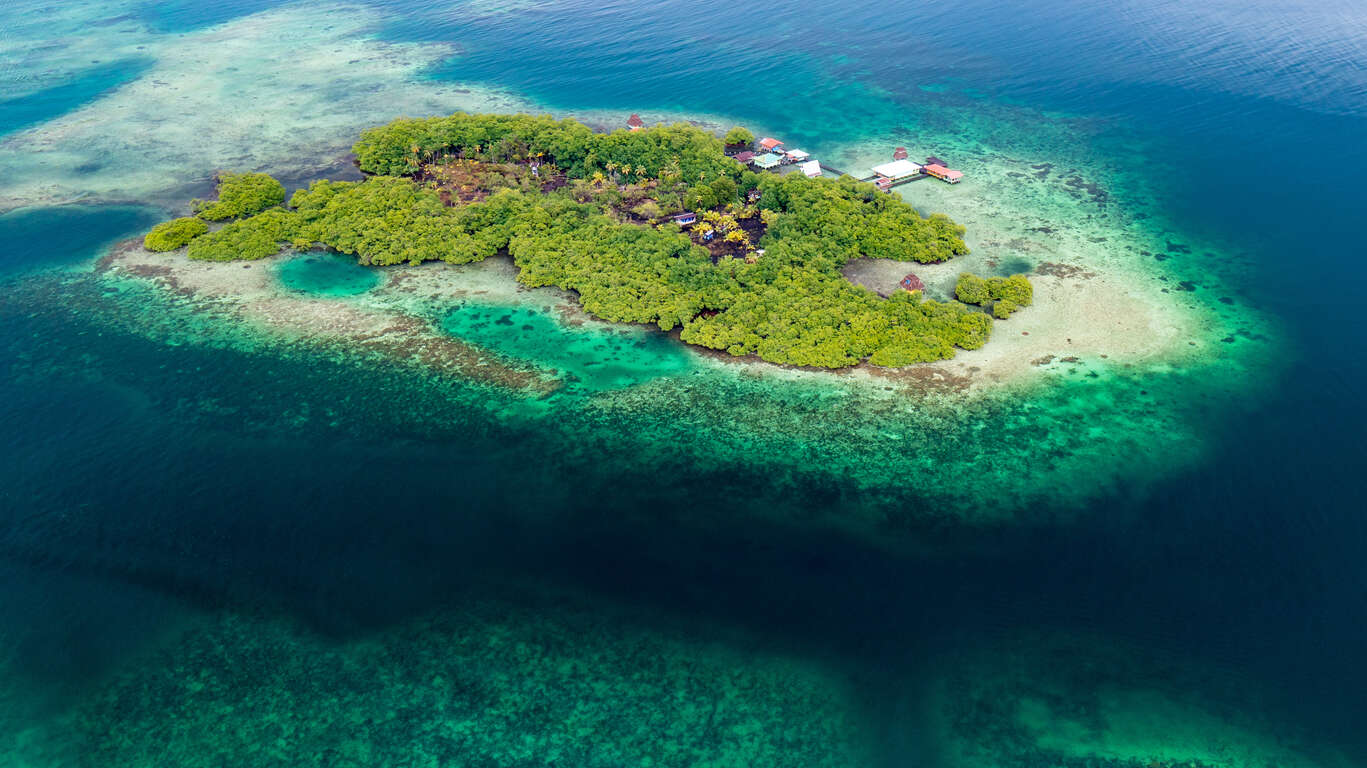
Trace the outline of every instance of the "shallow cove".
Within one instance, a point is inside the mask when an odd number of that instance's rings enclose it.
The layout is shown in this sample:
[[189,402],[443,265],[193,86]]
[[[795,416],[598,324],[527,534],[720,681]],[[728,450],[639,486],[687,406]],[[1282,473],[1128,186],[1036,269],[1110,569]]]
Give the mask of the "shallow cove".
[[441,327],[452,335],[513,358],[556,370],[569,381],[573,389],[591,391],[626,388],[656,378],[676,376],[687,371],[692,362],[691,355],[678,340],[647,328],[614,326],[606,323],[578,321],[578,325],[569,325],[551,310],[537,306],[505,305],[466,301],[449,312],[441,322]]
[[346,297],[364,294],[379,285],[384,280],[379,270],[358,264],[354,257],[328,252],[308,252],[295,255],[281,262],[277,268],[277,274],[282,284],[290,290],[317,296],[332,297]]

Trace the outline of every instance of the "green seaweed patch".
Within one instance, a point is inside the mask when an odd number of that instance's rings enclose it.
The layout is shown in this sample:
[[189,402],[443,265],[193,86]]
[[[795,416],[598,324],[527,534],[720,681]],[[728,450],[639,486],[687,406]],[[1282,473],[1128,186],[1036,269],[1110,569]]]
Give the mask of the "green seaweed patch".
[[218,199],[214,201],[193,200],[192,207],[198,217],[207,221],[223,221],[255,214],[282,203],[285,198],[285,189],[279,181],[264,173],[231,173],[225,172],[218,175]]
[[1351,764],[1330,749],[1321,749],[1291,724],[1269,719],[1267,704],[1257,692],[1235,684],[1219,670],[1159,656],[1097,636],[1024,633],[1003,644],[990,643],[953,653],[941,661],[930,709],[939,712],[941,748],[948,768],[1057,766],[1067,768],[1317,768]]
[[867,743],[848,685],[828,672],[792,661],[635,627],[628,618],[547,608],[538,612],[494,603],[464,606],[461,612],[413,622],[388,631],[338,645],[281,622],[229,617],[189,634],[178,644],[113,681],[86,702],[74,727],[92,763],[111,768],[160,764],[183,766],[254,765],[327,766],[434,765],[505,766],[689,766],[794,765],[831,767],[868,765]]
[[176,250],[188,244],[196,238],[208,232],[208,226],[201,219],[193,217],[182,217],[156,225],[144,238],[144,247],[150,251],[162,252]]

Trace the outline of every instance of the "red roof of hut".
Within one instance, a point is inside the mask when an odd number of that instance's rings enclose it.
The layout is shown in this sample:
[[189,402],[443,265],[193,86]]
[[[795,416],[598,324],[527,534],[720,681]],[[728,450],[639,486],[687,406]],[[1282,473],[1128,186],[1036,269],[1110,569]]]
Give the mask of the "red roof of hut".
[[645,124],[641,117],[633,112],[627,120],[627,126],[634,128],[638,128],[644,126]]
[[947,168],[939,164],[930,164],[925,166],[926,172],[937,177],[949,180],[961,180],[964,174],[960,171]]
[[894,160],[904,160],[908,158],[908,153],[905,147],[897,147],[894,152],[893,157]]
[[924,291],[925,286],[922,280],[914,274],[909,274],[904,277],[900,283],[901,287],[908,291]]
[[759,143],[760,147],[766,149],[772,149],[782,145],[782,141],[772,138],[762,138]]
[[754,159],[755,153],[751,151],[744,151],[737,153],[734,157],[734,159],[743,164],[747,164]]

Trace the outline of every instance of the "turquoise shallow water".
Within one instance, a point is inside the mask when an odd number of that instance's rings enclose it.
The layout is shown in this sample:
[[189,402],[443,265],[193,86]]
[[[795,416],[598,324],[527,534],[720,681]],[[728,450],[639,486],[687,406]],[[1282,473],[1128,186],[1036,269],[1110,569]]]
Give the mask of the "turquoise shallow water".
[[317,253],[303,253],[289,259],[278,267],[277,275],[282,284],[289,290],[311,295],[331,297],[343,297],[363,294],[380,284],[382,277],[378,271],[362,267],[353,260],[339,254]]
[[657,378],[675,375],[688,369],[691,361],[690,354],[679,342],[659,332],[641,328],[614,329],[597,322],[591,330],[579,330],[569,327],[551,312],[537,307],[503,306],[470,302],[453,309],[442,321],[442,328],[457,337],[519,360],[550,367],[569,381],[572,389],[589,391],[622,389]]
[[[219,758],[257,765],[410,765],[412,757],[498,764],[772,764],[799,753],[809,765],[1362,765],[1367,528],[1362,517],[1363,293],[1364,56],[1358,3],[1044,2],[1026,13],[986,1],[837,8],[792,0],[753,20],[729,5],[385,2],[328,10],[334,22],[370,15],[364,45],[442,43],[439,53],[406,48],[392,60],[427,62],[418,80],[312,43],[321,26],[251,15],[302,7],[269,2],[77,5],[42,17],[24,2],[0,11],[9,81],[0,106],[0,194],[61,183],[98,191],[90,205],[22,208],[0,216],[0,433],[9,449],[0,474],[0,762],[23,765],[213,764]],[[361,107],[391,115],[405,87],[497,85],[552,109],[716,116],[742,121],[858,168],[903,142],[947,157],[970,173],[963,186],[909,186],[907,199],[971,222],[969,242],[1002,270],[1054,261],[1080,241],[1215,318],[1201,332],[1213,362],[1176,370],[1073,366],[1048,390],[959,410],[928,402],[864,402],[839,388],[713,372],[659,333],[568,324],[549,301],[509,304],[455,296],[430,313],[445,332],[568,381],[532,418],[519,398],[401,361],[284,342],[245,331],[231,311],[100,274],[95,262],[105,244],[141,233],[182,183],[208,178],[203,153],[305,180],[343,148],[311,144]],[[285,290],[364,303],[380,278],[334,257],[309,253],[278,265]],[[233,107],[180,136],[159,99],[174,72],[189,73],[196,93]],[[335,91],[232,23],[291,30],[290,45],[365,86]],[[75,139],[61,116],[113,132],[105,144]],[[287,125],[243,125],[242,97]],[[322,89],[335,109],[288,108]],[[1288,161],[1315,170],[1312,184],[1278,172]],[[1016,524],[962,519],[1001,507]],[[106,117],[150,113],[142,132]],[[173,32],[208,33],[177,49]]]

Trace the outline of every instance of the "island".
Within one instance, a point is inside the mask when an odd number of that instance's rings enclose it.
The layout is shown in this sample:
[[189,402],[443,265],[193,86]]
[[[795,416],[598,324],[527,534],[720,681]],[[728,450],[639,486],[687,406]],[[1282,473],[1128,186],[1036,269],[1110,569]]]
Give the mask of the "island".
[[611,322],[654,324],[689,344],[798,367],[842,368],[864,363],[888,368],[945,359],[987,343],[993,321],[1031,303],[1032,289],[1025,276],[960,276],[954,300],[929,300],[915,280],[887,298],[844,278],[840,268],[860,257],[935,264],[967,253],[962,228],[944,215],[923,216],[899,197],[845,175],[836,179],[751,169],[734,157],[753,136],[742,128],[722,137],[683,122],[599,133],[575,120],[544,116],[457,113],[446,117],[398,120],[364,132],[353,148],[363,181],[315,181],[286,199],[281,183],[261,173],[221,173],[217,201],[194,201],[194,215],[157,225],[143,241],[147,250],[185,250],[190,259],[209,261],[256,260],[287,249],[329,248],[376,267],[437,261],[464,265],[503,253],[514,259],[517,281],[528,287],[554,286],[573,293],[587,314]]

